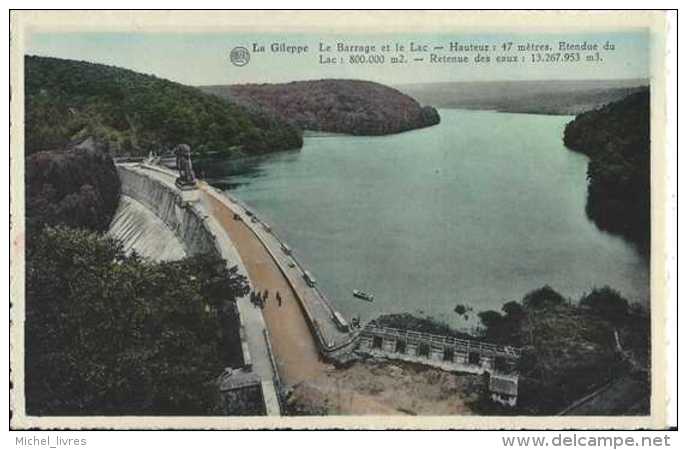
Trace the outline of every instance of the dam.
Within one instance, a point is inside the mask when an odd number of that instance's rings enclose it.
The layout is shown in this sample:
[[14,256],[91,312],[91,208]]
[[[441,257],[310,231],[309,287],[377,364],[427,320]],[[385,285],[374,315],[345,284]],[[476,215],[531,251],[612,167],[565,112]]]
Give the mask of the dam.
[[141,256],[158,261],[171,261],[186,257],[187,253],[184,244],[164,222],[148,208],[130,196],[121,194],[119,206],[110,225],[109,234],[123,243],[124,249],[127,253],[135,251]]
[[516,367],[522,350],[513,347],[379,326],[372,322],[361,328],[351,326],[333,306],[308,271],[294,256],[290,248],[258,214],[239,200],[201,181],[197,181],[193,189],[180,189],[175,183],[177,173],[167,168],[145,162],[119,162],[117,168],[121,182],[121,202],[108,233],[123,242],[125,249],[155,260],[175,260],[190,254],[213,253],[226,260],[228,268],[236,267],[239,274],[245,276],[252,292],[258,292],[265,301],[260,306],[247,295],[236,300],[242,363],[237,367],[229,367],[217,378],[228,414],[281,415],[284,389],[315,378],[334,369],[330,363],[346,364],[364,355],[375,358],[397,360],[436,367],[446,371],[489,375],[489,390],[494,401],[513,407],[517,401],[518,379]]
[[[269,415],[281,414],[280,395],[282,385],[293,385],[330,369],[330,361],[350,360],[359,331],[352,328],[341,314],[335,310],[323,292],[309,283],[304,275],[306,271],[290,253],[283,250],[289,247],[279,239],[269,225],[261,220],[247,207],[235,199],[201,181],[191,190],[182,190],[175,185],[176,171],[144,162],[118,162],[117,168],[121,182],[121,198],[119,207],[108,233],[123,242],[125,249],[155,260],[171,260],[202,253],[214,253],[226,260],[228,267],[236,267],[239,273],[247,278],[251,289],[273,297],[261,308],[252,303],[248,295],[236,300],[238,314],[243,365],[230,368],[222,375],[221,389],[233,394],[238,403],[246,396],[260,399],[261,406],[257,411]],[[279,301],[275,300],[276,293],[280,294]]]

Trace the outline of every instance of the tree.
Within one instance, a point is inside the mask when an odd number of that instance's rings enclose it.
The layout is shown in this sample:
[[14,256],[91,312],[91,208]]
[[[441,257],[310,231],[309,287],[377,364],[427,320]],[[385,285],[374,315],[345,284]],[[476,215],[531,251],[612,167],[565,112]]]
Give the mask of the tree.
[[521,305],[517,302],[512,301],[504,304],[502,308],[505,313],[505,315],[493,310],[484,311],[477,314],[485,328],[484,338],[492,342],[517,346],[521,345],[521,322],[527,316]]
[[457,304],[454,309],[454,312],[462,316],[466,314],[467,313],[467,309],[465,305],[461,304]]
[[498,327],[501,323],[504,317],[497,311],[490,310],[486,311],[478,312],[478,316],[483,324],[487,329],[492,329]]
[[111,219],[114,215],[119,202],[120,188],[120,181],[113,161],[107,153],[97,148],[81,148],[62,151],[47,151],[34,153],[25,157],[26,177],[26,213],[28,233],[31,237],[45,225],[56,225],[61,224],[101,231],[106,230]]
[[223,350],[238,332],[236,323],[229,329],[223,327],[231,313],[234,299],[248,290],[245,278],[218,257],[210,255],[195,256],[174,262],[154,263],[133,255],[127,256],[117,241],[89,231],[47,226],[33,240],[27,251],[26,286],[26,382],[27,412],[33,415],[106,414],[177,414],[192,415],[217,413],[215,377],[227,366],[241,363],[239,353],[232,355]]
[[506,338],[503,333],[504,323],[504,317],[497,311],[490,310],[479,312],[477,315],[484,327],[484,338],[489,341],[496,343],[502,343]]
[[506,303],[502,307],[502,309],[506,315],[507,320],[520,320],[525,316],[525,312],[521,304],[515,301],[511,301]]
[[566,299],[547,284],[543,287],[535,290],[525,295],[522,302],[524,307],[527,309],[540,309],[552,307],[564,304],[566,303]]
[[607,286],[600,289],[595,288],[588,294],[582,297],[580,301],[580,305],[587,308],[594,313],[616,325],[622,323],[627,316],[629,311],[629,302],[621,296],[619,292]]

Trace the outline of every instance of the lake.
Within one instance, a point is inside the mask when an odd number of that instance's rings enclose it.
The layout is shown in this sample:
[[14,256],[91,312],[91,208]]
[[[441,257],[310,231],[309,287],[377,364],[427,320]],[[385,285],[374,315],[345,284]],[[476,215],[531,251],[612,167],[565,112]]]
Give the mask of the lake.
[[[455,110],[441,110],[441,125],[395,135],[379,137],[330,136],[306,137],[302,151],[277,154],[240,163],[215,161],[204,168],[208,181],[227,190],[255,209],[291,247],[341,312],[367,320],[382,313],[411,312],[431,316],[458,327],[473,322],[474,317],[466,321],[453,311],[457,303],[472,307],[476,311],[500,308],[505,301],[521,299],[527,292],[547,284],[574,301],[596,286],[610,285],[632,301],[649,304],[649,262],[622,238],[599,231],[585,215],[587,158],[563,147],[562,130],[572,117]],[[350,291],[360,289],[375,294],[374,304],[355,299]]]

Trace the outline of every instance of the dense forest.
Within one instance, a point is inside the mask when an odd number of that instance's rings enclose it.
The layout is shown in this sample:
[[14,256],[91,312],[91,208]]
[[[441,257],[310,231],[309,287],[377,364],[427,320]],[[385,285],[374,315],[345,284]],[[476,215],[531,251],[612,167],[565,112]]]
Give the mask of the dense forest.
[[590,157],[587,174],[588,182],[587,214],[601,229],[620,234],[639,244],[640,248],[648,249],[650,241],[650,160],[650,96],[648,88],[616,102],[611,103],[599,109],[580,114],[566,126],[564,136],[565,145],[571,149],[585,154]]
[[172,262],[159,263],[143,259],[136,254],[125,254],[121,244],[104,234],[119,197],[119,183],[110,157],[98,149],[76,148],[58,152],[38,152],[27,157],[27,196],[25,328],[25,390],[27,413],[34,415],[180,414],[187,415],[222,414],[215,380],[226,366],[238,367],[243,364],[238,337],[235,298],[247,293],[247,280],[214,255],[199,255]]
[[[111,153],[124,152],[121,137],[148,139],[148,145],[189,141],[182,134],[172,138],[159,129],[143,129],[122,124],[115,129],[117,116],[138,101],[155,100],[135,90],[128,91],[118,84],[154,80],[128,71],[90,64],[40,58],[27,58],[27,115],[25,169],[26,264],[25,327],[25,389],[27,413],[33,415],[149,415],[172,414],[190,415],[223,414],[215,381],[226,366],[242,366],[234,299],[247,293],[247,280],[214,255],[199,255],[172,262],[158,263],[124,252],[120,243],[104,235],[119,203],[120,183]],[[212,105],[225,103],[197,91],[194,95]],[[173,115],[161,114],[157,119],[161,123]],[[135,152],[159,147],[138,147]],[[45,88],[35,88],[39,79]],[[86,89],[77,93],[79,83]],[[289,128],[299,139],[301,133]],[[185,129],[192,135],[200,131]]]
[[187,143],[198,153],[214,151],[235,155],[257,154],[302,147],[302,133],[277,117],[256,109],[238,105],[204,93],[198,89],[155,77],[120,68],[86,62],[34,56],[25,56],[25,74],[26,114],[25,119],[26,153],[65,147],[70,143],[90,136],[106,144],[111,154],[146,154],[150,151],[162,151],[181,143]]
[[173,262],[159,263],[124,253],[121,244],[104,234],[119,202],[120,183],[111,157],[90,138],[82,144],[60,150],[36,152],[26,156],[26,205],[25,388],[27,412],[32,415],[181,414],[222,414],[215,379],[226,366],[239,366],[243,363],[238,338],[234,300],[248,289],[246,280],[214,255],[199,255]]
[[234,360],[241,355],[228,353],[232,329],[225,326],[225,316],[233,313],[231,300],[247,292],[246,280],[217,257],[203,255],[172,262],[156,263],[123,252],[121,244],[106,236],[86,229],[45,226],[27,250],[25,352],[27,412],[32,415],[201,415],[222,413],[215,381],[225,367],[243,362]]
[[[551,415],[558,413],[575,401],[619,377],[633,377],[639,380],[636,385],[647,387],[650,345],[650,318],[639,305],[631,304],[616,291],[608,287],[593,289],[576,303],[568,300],[548,285],[526,294],[520,302],[512,301],[504,304],[501,311],[485,311],[478,314],[484,326],[484,337],[487,341],[522,347],[523,351],[518,368],[520,376],[518,408],[510,413]],[[629,414],[647,414],[649,406],[645,388],[623,393],[617,403],[631,402],[634,409],[621,412]],[[477,409],[485,413],[500,413],[507,412],[486,401]],[[614,410],[610,408],[606,414],[613,414]],[[618,332],[618,342],[614,339]],[[620,343],[622,351],[617,348]]]
[[303,129],[357,135],[382,135],[396,133],[438,124],[440,120],[438,112],[431,106],[422,107],[417,101],[395,89],[373,82],[357,80],[323,79],[325,80],[301,81],[279,84],[255,84],[220,86],[205,86],[200,89],[245,105],[255,105],[277,113],[281,117]]

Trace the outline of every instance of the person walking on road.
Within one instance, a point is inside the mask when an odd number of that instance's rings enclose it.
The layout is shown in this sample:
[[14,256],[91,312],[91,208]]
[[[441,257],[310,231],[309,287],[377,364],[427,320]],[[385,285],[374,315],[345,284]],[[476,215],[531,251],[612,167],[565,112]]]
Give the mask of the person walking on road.
[[278,290],[276,293],[276,299],[279,307],[283,306],[282,305],[282,299],[280,294]]

